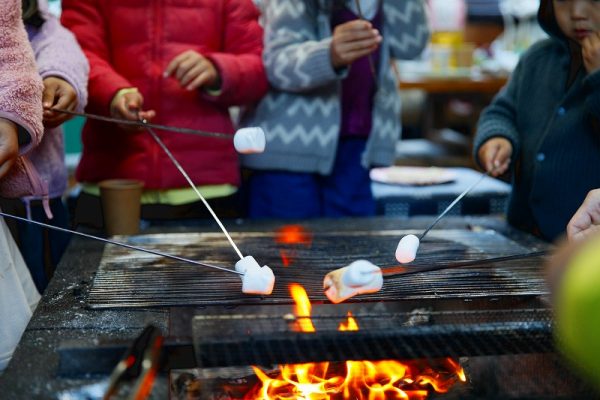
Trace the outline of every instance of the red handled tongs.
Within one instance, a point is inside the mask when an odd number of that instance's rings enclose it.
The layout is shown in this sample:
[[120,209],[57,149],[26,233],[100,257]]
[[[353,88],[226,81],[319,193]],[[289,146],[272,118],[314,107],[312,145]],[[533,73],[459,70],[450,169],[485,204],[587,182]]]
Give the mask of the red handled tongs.
[[149,325],[135,340],[126,352],[121,360],[114,369],[109,378],[109,384],[103,400],[107,400],[111,399],[118,394],[122,386],[127,382],[134,381],[133,388],[127,398],[131,400],[139,400],[146,399],[151,392],[154,381],[161,362],[162,346],[164,339],[158,328]]

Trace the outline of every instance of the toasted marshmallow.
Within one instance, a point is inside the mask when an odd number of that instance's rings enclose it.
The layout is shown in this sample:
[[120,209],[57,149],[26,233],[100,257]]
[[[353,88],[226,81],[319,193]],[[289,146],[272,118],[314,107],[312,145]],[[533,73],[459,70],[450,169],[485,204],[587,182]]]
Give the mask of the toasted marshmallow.
[[241,277],[242,281],[242,292],[246,294],[254,294],[271,295],[274,285],[275,279],[273,271],[267,266],[260,267],[256,260],[251,256],[246,256],[235,263],[235,271],[242,273]]
[[366,260],[358,260],[345,267],[336,270],[329,273],[325,276],[323,285],[325,290],[325,294],[332,303],[340,303],[347,299],[360,294],[373,293],[378,291],[382,288],[383,282],[382,272],[380,268]]
[[246,127],[238,130],[234,136],[234,146],[237,152],[243,154],[251,154],[264,152],[266,144],[266,140],[265,133],[261,127]]
[[404,236],[399,242],[395,254],[397,261],[403,264],[412,262],[416,257],[417,251],[420,245],[420,241],[418,237],[412,234]]

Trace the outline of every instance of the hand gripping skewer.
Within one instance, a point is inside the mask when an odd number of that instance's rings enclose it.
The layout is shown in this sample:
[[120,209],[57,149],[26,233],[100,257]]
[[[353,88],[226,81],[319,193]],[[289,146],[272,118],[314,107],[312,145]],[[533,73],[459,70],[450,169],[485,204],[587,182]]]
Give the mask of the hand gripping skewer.
[[[368,57],[369,65],[371,73],[375,83],[377,84],[377,75],[373,58],[371,54],[369,54]],[[360,0],[355,0],[355,4],[356,6],[359,19],[364,20],[365,20],[362,10],[360,2]]]
[[135,127],[151,128],[186,134],[190,134],[199,136],[220,138],[223,139],[233,140],[233,136],[229,134],[203,131],[189,128],[184,128],[164,125],[154,124],[147,122],[127,120],[120,118],[115,118],[99,115],[87,113],[83,113],[50,107],[45,107],[44,109],[49,111],[96,120],[106,122]]
[[126,248],[143,252],[167,258],[195,265],[218,270],[239,275],[243,275],[244,274],[235,270],[208,264],[170,254],[157,251],[112,240],[60,227],[20,217],[0,211],[0,216],[24,222],[59,231],[76,235],[119,246]]
[[145,128],[148,127],[167,131],[228,140],[232,140],[235,148],[239,153],[246,154],[262,153],[266,145],[266,139],[264,131],[259,127],[247,127],[237,130],[234,135],[222,133],[210,132],[187,128],[183,128],[164,125],[154,124],[147,122],[128,120],[120,118],[115,118],[87,113],[81,113],[49,107],[44,107],[45,110],[61,113],[73,116],[78,116],[90,119],[122,125]]

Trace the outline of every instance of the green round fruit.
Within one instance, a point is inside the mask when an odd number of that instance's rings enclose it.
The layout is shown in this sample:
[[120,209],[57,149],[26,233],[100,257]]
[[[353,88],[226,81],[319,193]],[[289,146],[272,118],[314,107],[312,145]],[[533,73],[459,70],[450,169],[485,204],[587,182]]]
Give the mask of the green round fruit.
[[600,387],[600,237],[595,237],[581,246],[572,256],[567,264],[561,281],[558,287],[555,299],[555,331],[557,343],[569,360],[595,383]]

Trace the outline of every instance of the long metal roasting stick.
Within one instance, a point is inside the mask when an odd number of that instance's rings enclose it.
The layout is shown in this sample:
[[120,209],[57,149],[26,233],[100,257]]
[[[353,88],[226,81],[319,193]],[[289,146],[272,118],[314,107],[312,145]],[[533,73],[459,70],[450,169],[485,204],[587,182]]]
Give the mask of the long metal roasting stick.
[[548,255],[548,251],[543,250],[527,253],[496,257],[485,259],[464,261],[445,264],[441,264],[409,270],[405,267],[394,267],[382,268],[382,272],[384,276],[395,276],[419,274],[419,273],[451,269],[472,267],[501,262],[531,258]]
[[240,259],[244,258],[242,254],[232,239],[230,235],[218,217],[199,191],[189,176],[174,156],[150,126],[146,125],[144,118],[139,120],[141,122],[153,138],[165,152],[167,155],[187,181],[196,194],[206,207],[225,235],[231,245],[238,255]]
[[420,242],[426,235],[445,215],[464,197],[473,189],[494,171],[494,169],[486,172],[482,174],[480,178],[466,189],[441,213],[425,230],[418,238]]
[[218,270],[231,273],[238,275],[242,275],[244,274],[235,270],[208,264],[170,254],[144,248],[96,236],[48,224],[5,213],[0,210],[0,216],[36,225],[47,228],[88,238],[106,243],[115,245],[130,249],[155,255],[187,263]]
[[197,135],[207,137],[212,137],[224,139],[233,140],[233,135],[222,133],[208,132],[187,128],[183,128],[164,125],[154,124],[146,122],[128,120],[103,116],[89,113],[82,113],[49,107],[43,109],[55,112],[97,120],[124,125],[147,128],[148,127],[180,133]]
[[[368,57],[369,64],[372,76],[373,76],[375,83],[377,83],[377,76],[373,58],[371,54],[369,54]],[[355,4],[357,9],[358,15],[361,20],[365,20],[364,16],[363,15],[361,7],[360,0],[355,0]]]

